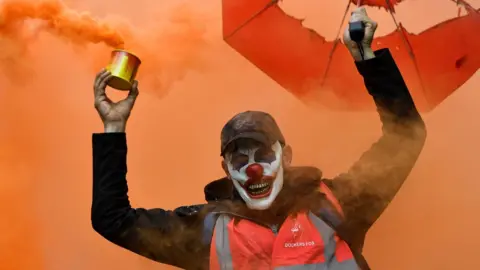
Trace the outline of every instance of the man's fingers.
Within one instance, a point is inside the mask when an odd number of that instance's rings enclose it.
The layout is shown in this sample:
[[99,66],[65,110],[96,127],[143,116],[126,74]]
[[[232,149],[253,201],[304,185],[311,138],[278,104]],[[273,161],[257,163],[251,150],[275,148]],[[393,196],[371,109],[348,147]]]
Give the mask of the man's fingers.
[[132,86],[131,90],[139,92],[138,91],[138,81],[136,80],[134,80],[132,84]]
[[135,80],[132,85],[132,87],[126,99],[133,104],[135,101],[139,93],[138,86],[138,81]]
[[372,29],[372,30],[376,30],[376,29],[378,25],[378,23],[374,21],[370,20],[367,20],[365,23],[366,27]]
[[108,81],[112,76],[109,72],[107,74],[103,76],[103,74],[99,79],[99,84],[95,86],[94,97],[94,104],[97,109],[97,110],[101,110],[101,105],[104,101],[110,104],[112,103],[110,99],[107,97],[106,92],[106,85]]
[[350,20],[350,22],[360,22],[358,21],[364,22],[366,27],[374,30],[376,29],[378,25],[376,22],[369,18],[364,7],[359,7],[361,8],[356,8],[352,13]]
[[104,67],[101,71],[100,69],[100,72],[97,73],[95,77],[95,83],[99,78],[100,76],[106,72],[106,70]]
[[360,14],[366,16],[367,16],[366,8],[363,6],[355,8],[352,12],[352,15],[356,14]]
[[361,21],[366,22],[370,20],[370,19],[367,14],[366,10],[364,7],[361,7],[357,8],[351,13],[350,22],[354,22]]
[[102,75],[101,79],[100,77],[99,88],[103,90],[103,92],[104,92],[108,82],[109,82],[109,80],[114,76],[109,72],[105,73],[107,74]]
[[99,72],[96,76],[94,86],[96,86],[100,85],[101,82],[104,81],[107,76],[111,74],[110,71],[109,71],[105,69],[101,69],[103,70]]
[[109,72],[105,69],[102,69],[101,71],[96,74],[94,82],[94,88],[96,88],[99,83],[100,82],[102,77]]
[[108,81],[113,77],[110,72],[107,71],[107,72],[101,75],[96,82],[96,85],[94,86],[95,96],[101,96],[105,95],[105,92]]
[[110,72],[108,71],[106,71],[102,74],[101,75],[98,80],[99,85],[105,84],[106,86],[106,84],[111,77],[112,77]]
[[357,9],[358,12],[366,16],[367,16],[367,12],[365,7],[363,6],[359,7]]
[[360,14],[353,14],[350,18],[349,22],[357,22],[362,21],[360,22],[365,22],[369,20],[370,20],[367,16]]

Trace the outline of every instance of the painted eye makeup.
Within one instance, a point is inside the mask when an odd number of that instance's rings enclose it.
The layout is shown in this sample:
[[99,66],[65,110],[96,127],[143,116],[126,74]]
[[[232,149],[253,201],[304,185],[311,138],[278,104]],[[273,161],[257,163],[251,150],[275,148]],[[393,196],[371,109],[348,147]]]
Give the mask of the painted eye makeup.
[[265,163],[271,163],[276,160],[276,156],[275,152],[271,149],[267,148],[261,148],[257,150],[255,154],[255,160],[256,162]]
[[231,162],[233,169],[238,171],[243,167],[248,164],[249,161],[249,157],[246,155],[240,154],[232,157]]

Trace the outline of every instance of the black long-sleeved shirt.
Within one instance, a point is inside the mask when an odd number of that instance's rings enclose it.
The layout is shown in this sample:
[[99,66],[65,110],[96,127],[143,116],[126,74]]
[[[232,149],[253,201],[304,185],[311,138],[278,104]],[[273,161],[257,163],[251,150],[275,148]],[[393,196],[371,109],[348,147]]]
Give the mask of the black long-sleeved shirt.
[[[413,167],[423,147],[426,136],[425,127],[401,75],[389,51],[384,49],[376,52],[376,58],[356,63],[359,73],[364,77],[365,85],[376,103],[383,126],[383,135],[348,171],[331,180],[327,179],[323,180],[330,188],[339,201],[345,213],[345,221],[342,229],[348,232],[352,248],[358,250],[362,249],[366,232],[382,213],[398,191]],[[173,211],[161,209],[133,209],[129,202],[126,176],[127,172],[127,146],[125,133],[93,134],[93,199],[91,217],[93,228],[102,236],[112,242],[131,251],[159,262],[187,269],[205,269],[208,264],[209,243],[202,242],[203,217],[198,210],[204,206],[181,207]],[[208,194],[208,189],[205,196],[224,196],[221,194]]]

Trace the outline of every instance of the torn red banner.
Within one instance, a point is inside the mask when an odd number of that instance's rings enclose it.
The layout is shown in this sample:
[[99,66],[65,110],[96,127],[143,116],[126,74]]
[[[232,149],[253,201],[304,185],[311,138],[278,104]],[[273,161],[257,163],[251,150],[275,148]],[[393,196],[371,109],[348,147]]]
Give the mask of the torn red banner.
[[[223,35],[226,42],[239,53],[296,97],[307,103],[319,104],[335,110],[373,110],[375,107],[365,88],[361,77],[357,72],[354,64],[347,50],[340,41],[326,41],[323,36],[310,29],[303,27],[302,21],[286,14],[277,4],[276,0],[223,0]],[[411,34],[399,24],[397,30],[385,36],[376,38],[373,44],[374,49],[389,47],[420,110],[429,112],[447,98],[471,77],[480,68],[480,36],[471,34],[471,29],[480,26],[480,13],[474,9],[467,9],[468,14],[438,24],[418,34]],[[386,1],[372,0],[363,3],[379,4]],[[394,4],[402,2],[390,0]]]

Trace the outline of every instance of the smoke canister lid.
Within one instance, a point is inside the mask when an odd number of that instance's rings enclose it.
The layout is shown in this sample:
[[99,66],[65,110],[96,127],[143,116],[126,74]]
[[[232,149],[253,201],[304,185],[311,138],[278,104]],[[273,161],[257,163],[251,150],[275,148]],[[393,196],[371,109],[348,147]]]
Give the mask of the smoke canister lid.
[[106,68],[111,72],[112,76],[108,83],[109,86],[118,90],[122,90],[127,91],[131,89],[132,84],[135,79],[141,60],[137,56],[130,52],[123,50],[117,49],[112,52],[110,62]]

